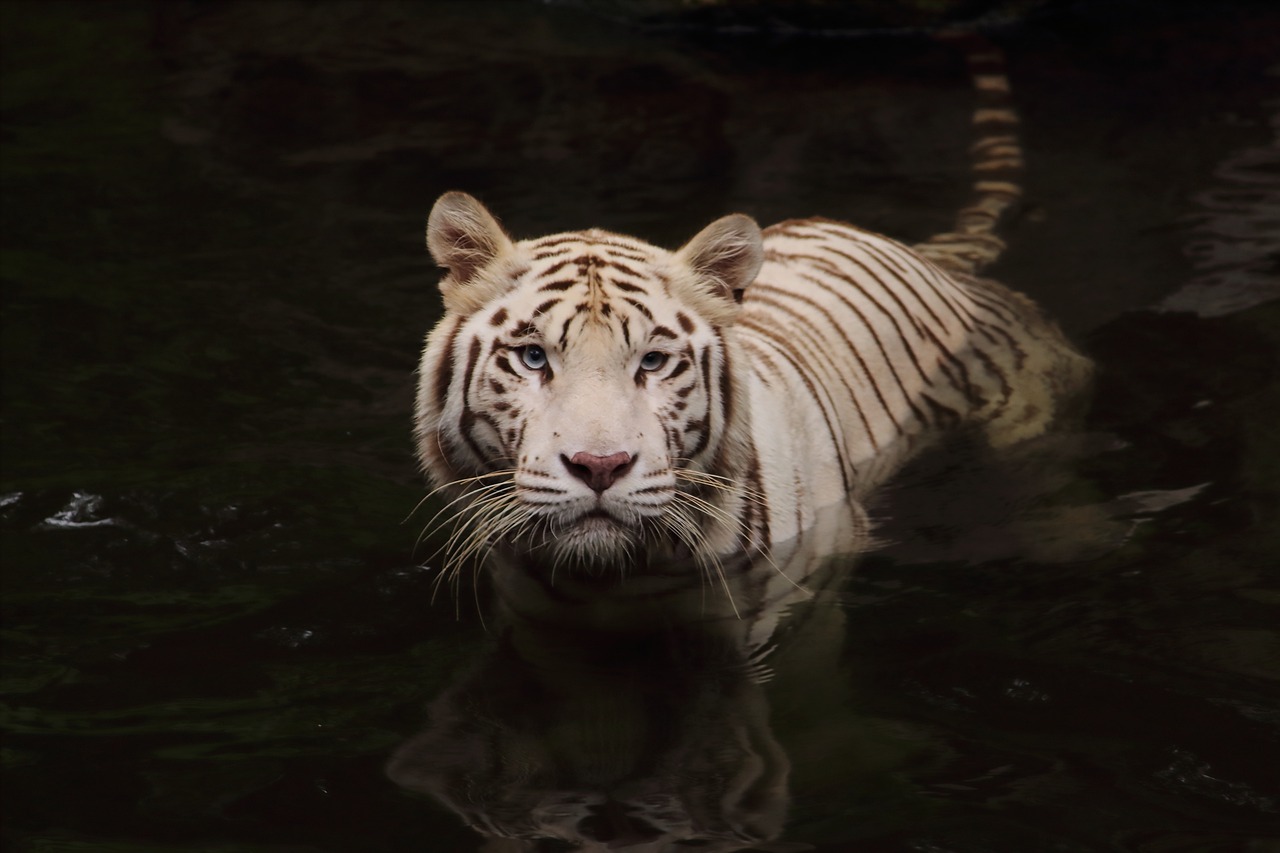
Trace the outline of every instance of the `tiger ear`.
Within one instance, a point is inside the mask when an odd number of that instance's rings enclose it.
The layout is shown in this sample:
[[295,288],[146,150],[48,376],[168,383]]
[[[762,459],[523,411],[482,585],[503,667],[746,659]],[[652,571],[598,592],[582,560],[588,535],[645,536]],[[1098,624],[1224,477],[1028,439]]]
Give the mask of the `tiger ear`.
[[759,226],[752,218],[742,214],[733,214],[717,220],[698,233],[676,253],[677,258],[683,261],[704,281],[711,285],[711,294],[736,303],[741,301],[743,291],[755,278],[763,261],[762,237]]
[[436,202],[429,216],[426,235],[428,249],[435,262],[450,273],[440,284],[448,305],[453,290],[472,281],[479,272],[501,256],[515,249],[512,241],[489,211],[476,199],[469,194],[454,191],[443,194]]

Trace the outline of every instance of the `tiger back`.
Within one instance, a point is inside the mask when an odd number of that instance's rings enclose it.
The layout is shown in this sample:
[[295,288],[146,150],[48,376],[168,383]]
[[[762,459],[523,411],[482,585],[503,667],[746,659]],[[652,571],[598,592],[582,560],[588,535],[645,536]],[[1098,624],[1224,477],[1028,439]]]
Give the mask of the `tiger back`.
[[936,437],[966,426],[977,427],[993,447],[1008,445],[1043,433],[1087,382],[1090,365],[1031,301],[994,282],[958,272],[949,273],[898,242],[828,219],[784,221],[764,231],[764,264],[745,294],[735,334],[751,365],[752,435],[764,491],[771,496],[768,529],[775,541],[788,538],[811,524],[815,511],[849,494],[861,498]]

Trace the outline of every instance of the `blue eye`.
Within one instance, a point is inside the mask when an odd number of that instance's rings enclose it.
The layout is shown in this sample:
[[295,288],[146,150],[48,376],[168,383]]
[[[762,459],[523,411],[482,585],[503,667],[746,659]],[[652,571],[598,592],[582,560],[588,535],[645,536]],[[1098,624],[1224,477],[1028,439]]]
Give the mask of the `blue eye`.
[[535,345],[531,345],[517,348],[518,355],[523,365],[527,368],[534,371],[542,371],[547,365],[547,357],[543,348]]
[[640,361],[640,366],[642,370],[649,371],[655,371],[664,366],[668,359],[668,354],[652,351],[645,354]]

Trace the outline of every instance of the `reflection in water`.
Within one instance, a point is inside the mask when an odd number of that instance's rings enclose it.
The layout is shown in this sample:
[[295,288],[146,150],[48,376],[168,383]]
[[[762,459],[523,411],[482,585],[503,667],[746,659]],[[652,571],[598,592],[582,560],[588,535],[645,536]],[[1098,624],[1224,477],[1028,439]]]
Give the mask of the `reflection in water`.
[[[1269,119],[1274,135],[1269,144],[1248,148],[1235,153],[1214,169],[1218,184],[1195,194],[1194,200],[1203,211],[1195,215],[1199,221],[1193,231],[1194,236],[1186,251],[1198,274],[1159,305],[1165,311],[1190,311],[1205,317],[1221,316],[1238,312],[1280,297],[1280,109]],[[1271,71],[1280,76],[1280,66]],[[1271,105],[1280,108],[1280,101]]]
[[[429,727],[399,747],[387,771],[399,785],[434,796],[490,841],[485,850],[533,850],[538,840],[555,839],[579,850],[661,851],[696,842],[702,850],[731,851],[767,842],[779,836],[787,816],[789,760],[773,733],[764,685],[774,675],[769,663],[781,625],[787,625],[789,649],[804,641],[819,592],[835,588],[852,561],[832,558],[862,550],[867,541],[865,518],[853,503],[832,508],[810,531],[757,562],[726,567],[727,588],[704,588],[696,570],[615,581],[560,577],[546,587],[517,566],[496,567],[494,574],[501,617],[501,642],[474,668],[432,702]],[[819,626],[823,648],[837,648],[840,642]]]

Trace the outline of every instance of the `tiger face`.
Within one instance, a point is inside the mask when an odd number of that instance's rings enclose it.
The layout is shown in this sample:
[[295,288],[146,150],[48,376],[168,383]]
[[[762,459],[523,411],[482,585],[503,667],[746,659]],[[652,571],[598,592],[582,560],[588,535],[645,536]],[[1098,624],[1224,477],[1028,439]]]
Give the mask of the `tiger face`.
[[712,224],[676,253],[630,238],[594,229],[514,242],[476,199],[461,193],[448,193],[437,202],[428,221],[427,246],[446,273],[440,285],[447,314],[428,336],[420,370],[416,423],[418,454],[429,477],[458,496],[473,524],[463,540],[454,543],[454,558],[475,555],[498,543],[514,544],[543,564],[595,567],[667,553],[717,553],[736,536],[729,504],[742,499],[732,469],[734,443],[746,440],[745,417],[729,334],[740,294],[759,269],[762,255],[760,230],[747,216],[729,216]]

